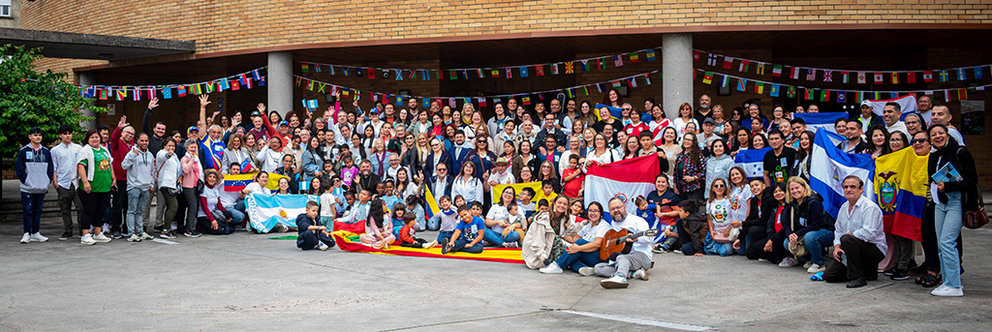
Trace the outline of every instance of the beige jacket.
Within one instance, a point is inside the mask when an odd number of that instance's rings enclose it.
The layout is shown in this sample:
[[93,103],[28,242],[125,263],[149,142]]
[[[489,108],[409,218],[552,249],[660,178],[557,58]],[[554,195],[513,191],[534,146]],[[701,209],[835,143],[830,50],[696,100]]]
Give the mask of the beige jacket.
[[544,262],[550,255],[555,240],[558,236],[551,225],[548,213],[540,213],[534,217],[533,221],[529,226],[522,243],[521,254],[523,259],[528,267],[532,269],[537,269],[545,266]]

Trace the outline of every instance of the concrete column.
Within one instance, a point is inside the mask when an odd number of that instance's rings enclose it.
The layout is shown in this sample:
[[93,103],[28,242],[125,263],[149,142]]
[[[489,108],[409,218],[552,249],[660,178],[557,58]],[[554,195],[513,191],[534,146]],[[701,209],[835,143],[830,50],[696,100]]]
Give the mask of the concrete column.
[[692,53],[693,43],[691,34],[686,33],[682,34],[664,34],[662,46],[663,106],[667,118],[674,118],[678,116],[678,106],[685,102],[692,104],[693,96],[693,69]]
[[[96,122],[95,115],[89,108],[84,108],[79,111],[84,116],[89,117],[92,119],[80,121],[80,126],[87,129],[96,129]],[[93,78],[93,74],[88,72],[81,72],[78,76],[78,84],[83,86],[92,85],[95,83]]]
[[293,102],[293,58],[291,52],[270,52],[268,55],[268,64],[266,81],[267,95],[268,102],[266,103],[269,111],[275,111],[284,116],[292,110]]

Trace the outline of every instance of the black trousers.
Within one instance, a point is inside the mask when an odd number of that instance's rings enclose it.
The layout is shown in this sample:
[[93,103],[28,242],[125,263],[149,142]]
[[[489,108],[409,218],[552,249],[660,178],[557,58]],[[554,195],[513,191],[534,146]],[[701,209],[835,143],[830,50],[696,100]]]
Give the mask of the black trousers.
[[116,181],[117,191],[111,191],[111,207],[110,218],[111,232],[117,233],[115,232],[127,233],[127,231],[121,227],[127,227],[123,223],[128,204],[127,193],[127,180],[121,180],[119,179]]
[[857,238],[851,235],[845,234],[840,239],[840,247],[845,253],[847,264],[846,266],[841,262],[833,258],[825,259],[826,269],[823,275],[823,280],[827,282],[844,282],[856,279],[862,277],[868,280],[872,280],[877,279],[877,270],[878,264],[884,257],[884,253],[880,251],[876,245]]
[[[786,248],[782,244],[786,239],[785,232],[780,231],[769,237],[754,241],[746,248],[746,257],[753,260],[764,259],[776,264],[782,261],[788,253]],[[766,252],[764,248],[768,241],[772,241],[772,252]],[[756,227],[752,227],[753,230]]]
[[315,249],[318,243],[322,242],[329,247],[333,247],[337,244],[334,239],[326,235],[322,231],[306,230],[299,233],[297,241],[297,247],[303,250],[308,250]]
[[418,248],[423,248],[423,245],[428,242],[422,238],[418,238],[414,237],[415,243],[402,243],[399,245],[403,247]]

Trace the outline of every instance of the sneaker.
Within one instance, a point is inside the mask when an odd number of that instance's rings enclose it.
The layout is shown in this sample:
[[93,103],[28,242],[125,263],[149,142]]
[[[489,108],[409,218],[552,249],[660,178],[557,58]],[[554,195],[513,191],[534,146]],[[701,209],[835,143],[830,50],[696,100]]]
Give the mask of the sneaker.
[[647,270],[642,268],[637,270],[633,273],[632,278],[637,279],[645,280],[645,281],[649,280]]
[[322,242],[318,242],[316,248],[322,251],[326,251],[329,247],[325,244]]
[[785,257],[778,265],[779,267],[783,267],[784,268],[796,266],[798,263],[794,258],[790,257]]
[[20,241],[21,244],[27,244],[29,243],[31,239],[31,236],[28,232],[24,233]]
[[91,234],[86,234],[81,237],[80,244],[83,245],[92,245],[96,243],[96,242]]
[[129,242],[139,242],[141,241],[141,237],[140,236],[136,234],[133,234],[126,238],[126,240]]
[[61,241],[69,240],[68,239],[73,237],[72,231],[66,231],[58,238]]
[[595,271],[593,267],[591,267],[585,266],[587,267],[583,267],[578,270],[578,273],[583,276],[591,276],[595,274]]
[[889,269],[882,271],[883,274],[887,276],[892,276],[895,272],[895,268],[891,268],[893,269]]
[[288,232],[290,228],[283,224],[277,224],[273,229],[274,233],[275,232],[281,233]]
[[141,239],[144,240],[150,240],[154,239],[154,236],[151,235],[146,232],[142,232],[140,236]]
[[518,246],[516,242],[504,242],[502,245],[503,248],[518,248]]
[[37,232],[30,235],[31,238],[30,239],[31,241],[40,242],[46,242],[50,239],[40,234],[40,232]]
[[857,288],[862,287],[867,285],[866,279],[862,278],[857,278],[857,279],[850,281],[846,286],[846,288]]
[[434,239],[433,241],[423,244],[423,246],[422,246],[424,249],[433,248],[437,243],[436,239],[435,241]]
[[622,276],[618,275],[614,275],[613,277],[606,279],[600,281],[600,285],[604,288],[610,289],[621,288],[625,288],[629,285],[627,280]]
[[758,258],[758,260],[756,261],[760,262],[764,262],[768,261],[767,259],[763,258]]
[[443,237],[441,241],[442,251],[442,255],[444,255],[448,253],[448,252],[451,248],[449,245],[449,240],[446,236],[444,239]]
[[823,265],[817,264],[814,263],[807,268],[807,272],[811,274],[814,274],[825,271],[825,267]]
[[892,271],[894,272],[890,277],[891,280],[898,281],[906,280],[910,278],[909,274],[908,276],[908,272],[909,271],[896,269],[896,270]]
[[169,230],[169,231],[162,232],[160,235],[161,238],[168,239],[174,239],[177,237],[174,231]]
[[186,230],[183,234],[184,236],[192,238],[197,238],[201,236],[202,234],[196,231],[192,231]]
[[808,269],[814,264],[811,261],[807,261],[803,266],[804,269]]
[[563,273],[563,271],[559,265],[555,262],[553,262],[549,265],[539,269],[539,272],[546,274],[559,274]]
[[112,239],[111,238],[106,236],[103,234],[97,234],[99,235],[92,236],[92,238],[95,242],[102,243],[106,243],[111,242]]
[[945,285],[941,285],[933,290],[931,294],[935,296],[950,297],[959,297],[964,295],[963,291],[963,287],[949,287]]
[[112,235],[113,238],[116,239],[120,239],[124,238],[124,234],[123,234],[120,232],[113,232]]

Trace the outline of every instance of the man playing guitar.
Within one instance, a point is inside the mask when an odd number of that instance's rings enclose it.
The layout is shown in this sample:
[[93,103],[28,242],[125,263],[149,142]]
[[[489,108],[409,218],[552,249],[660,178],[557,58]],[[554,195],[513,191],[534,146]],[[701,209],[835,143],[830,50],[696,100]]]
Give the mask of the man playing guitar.
[[[632,249],[629,254],[620,254],[611,262],[598,263],[594,268],[597,275],[610,278],[601,281],[600,285],[605,288],[628,288],[627,276],[633,271],[632,277],[644,280],[648,280],[647,270],[651,268],[653,255],[651,249],[654,240],[649,236],[642,236],[636,239],[628,239],[633,245]],[[625,229],[632,233],[643,232],[650,228],[648,223],[643,219],[635,215],[628,214],[626,206],[621,199],[615,197],[608,202],[609,211],[613,219],[611,226],[613,230]]]

